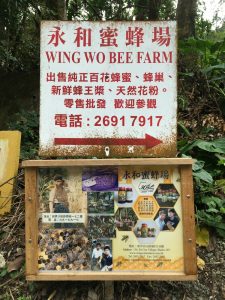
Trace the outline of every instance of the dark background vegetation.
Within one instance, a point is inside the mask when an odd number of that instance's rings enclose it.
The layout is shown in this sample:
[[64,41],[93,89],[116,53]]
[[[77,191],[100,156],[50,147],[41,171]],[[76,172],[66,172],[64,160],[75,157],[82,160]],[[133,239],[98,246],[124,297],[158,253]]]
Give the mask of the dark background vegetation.
[[[225,23],[221,20],[219,28],[203,18],[202,13],[199,9],[200,0],[178,0],[178,4],[173,0],[105,0],[0,0],[0,130],[16,129],[22,131],[22,138],[21,159],[38,158],[39,82],[40,20],[178,20],[178,52],[179,56],[178,65],[178,157],[192,156],[195,160],[193,168],[195,195],[196,219],[197,226],[206,226],[211,233],[220,239],[225,237],[225,225],[224,221],[225,207],[225,140],[224,136],[225,128],[224,122],[225,110]],[[23,293],[19,288],[15,299],[48,299],[54,289],[51,284],[42,288],[43,298],[40,293],[33,298],[32,294],[35,289],[33,285],[25,285]],[[135,286],[136,288],[131,298],[115,298],[119,299],[143,299],[139,297],[140,286],[127,283],[123,286],[117,284],[117,288],[122,289],[121,296],[128,289],[130,293]],[[79,296],[64,299],[89,299],[82,296],[87,289],[84,285],[82,289],[78,291]],[[147,282],[144,286],[152,295],[161,296],[157,292],[153,293],[154,285]],[[17,196],[15,202],[17,212],[24,209]],[[0,279],[9,280],[7,270],[0,274]],[[204,299],[223,299],[220,289],[214,298],[201,298]],[[8,290],[0,299],[13,299]],[[198,295],[190,298],[161,298],[164,299],[199,299]],[[11,228],[10,218],[3,221]],[[165,288],[174,289],[173,283]],[[7,245],[3,244],[3,251],[7,250]],[[24,225],[22,220],[16,228]],[[96,289],[104,291],[99,284]],[[51,299],[57,299],[55,293]],[[178,284],[175,288],[181,288]],[[163,287],[160,294],[163,295]],[[4,283],[1,287],[6,288]],[[23,183],[19,183],[20,188]]]

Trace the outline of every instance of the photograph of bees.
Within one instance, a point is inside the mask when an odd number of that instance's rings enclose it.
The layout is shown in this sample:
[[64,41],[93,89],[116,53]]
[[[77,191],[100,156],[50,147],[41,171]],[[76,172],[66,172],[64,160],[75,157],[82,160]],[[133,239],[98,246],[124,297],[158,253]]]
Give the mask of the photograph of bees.
[[92,167],[40,168],[38,175],[39,212],[38,259],[38,268],[40,272],[88,271],[111,272],[131,270],[156,271],[184,271],[183,244],[182,211],[181,203],[180,176],[178,168],[166,166],[128,166],[126,167]]

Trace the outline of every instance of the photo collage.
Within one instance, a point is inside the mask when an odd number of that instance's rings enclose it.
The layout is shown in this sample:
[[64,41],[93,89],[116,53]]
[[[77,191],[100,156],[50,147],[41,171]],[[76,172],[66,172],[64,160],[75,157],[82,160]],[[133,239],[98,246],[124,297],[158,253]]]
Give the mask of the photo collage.
[[117,169],[78,169],[63,168],[59,169],[40,169],[39,176],[39,201],[40,205],[39,214],[39,257],[38,266],[39,270],[81,270],[104,271],[112,271],[112,240],[115,236],[114,207],[115,199],[117,197],[118,181]]
[[118,269],[118,264],[114,264],[114,253],[116,254],[115,261],[119,257],[118,253],[120,246],[122,254],[124,246],[128,239],[138,245],[149,245],[154,244],[160,232],[174,231],[179,224],[180,219],[174,207],[180,196],[173,183],[167,183],[165,175],[155,175],[155,171],[147,170],[140,172],[133,170],[132,174],[123,168],[105,167],[91,168],[47,168],[39,169],[38,191],[39,195],[39,233],[38,242],[39,248],[38,267],[39,271],[82,271],[112,271]]

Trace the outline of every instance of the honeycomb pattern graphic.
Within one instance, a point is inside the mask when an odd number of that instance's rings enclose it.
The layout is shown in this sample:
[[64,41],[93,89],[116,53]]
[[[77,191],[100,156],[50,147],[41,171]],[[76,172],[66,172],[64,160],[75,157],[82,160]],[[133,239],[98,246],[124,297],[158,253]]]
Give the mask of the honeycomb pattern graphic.
[[175,209],[171,207],[172,208],[160,208],[155,218],[155,221],[161,232],[162,231],[169,231],[173,232],[177,227],[180,221],[180,219]]
[[159,207],[158,203],[157,202],[153,196],[139,196],[134,204],[134,210],[139,218],[140,219],[146,218],[150,219],[154,219],[155,216],[158,211]]
[[150,220],[138,220],[135,226],[133,231],[137,239],[140,244],[150,244],[154,243],[160,231],[155,222],[156,221]]
[[154,196],[160,207],[174,207],[180,195],[173,184],[159,184],[154,194]]

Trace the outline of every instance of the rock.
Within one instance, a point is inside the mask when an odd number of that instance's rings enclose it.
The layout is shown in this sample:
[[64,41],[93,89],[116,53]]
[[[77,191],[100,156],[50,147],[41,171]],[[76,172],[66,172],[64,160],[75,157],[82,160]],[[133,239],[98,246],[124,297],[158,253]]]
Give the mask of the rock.
[[6,263],[6,262],[3,255],[0,253],[0,269],[5,267]]
[[13,260],[14,261],[9,261],[7,264],[7,268],[9,273],[13,271],[15,271],[19,270],[22,266],[23,262],[24,262],[25,258],[24,256],[18,256],[18,257]]

